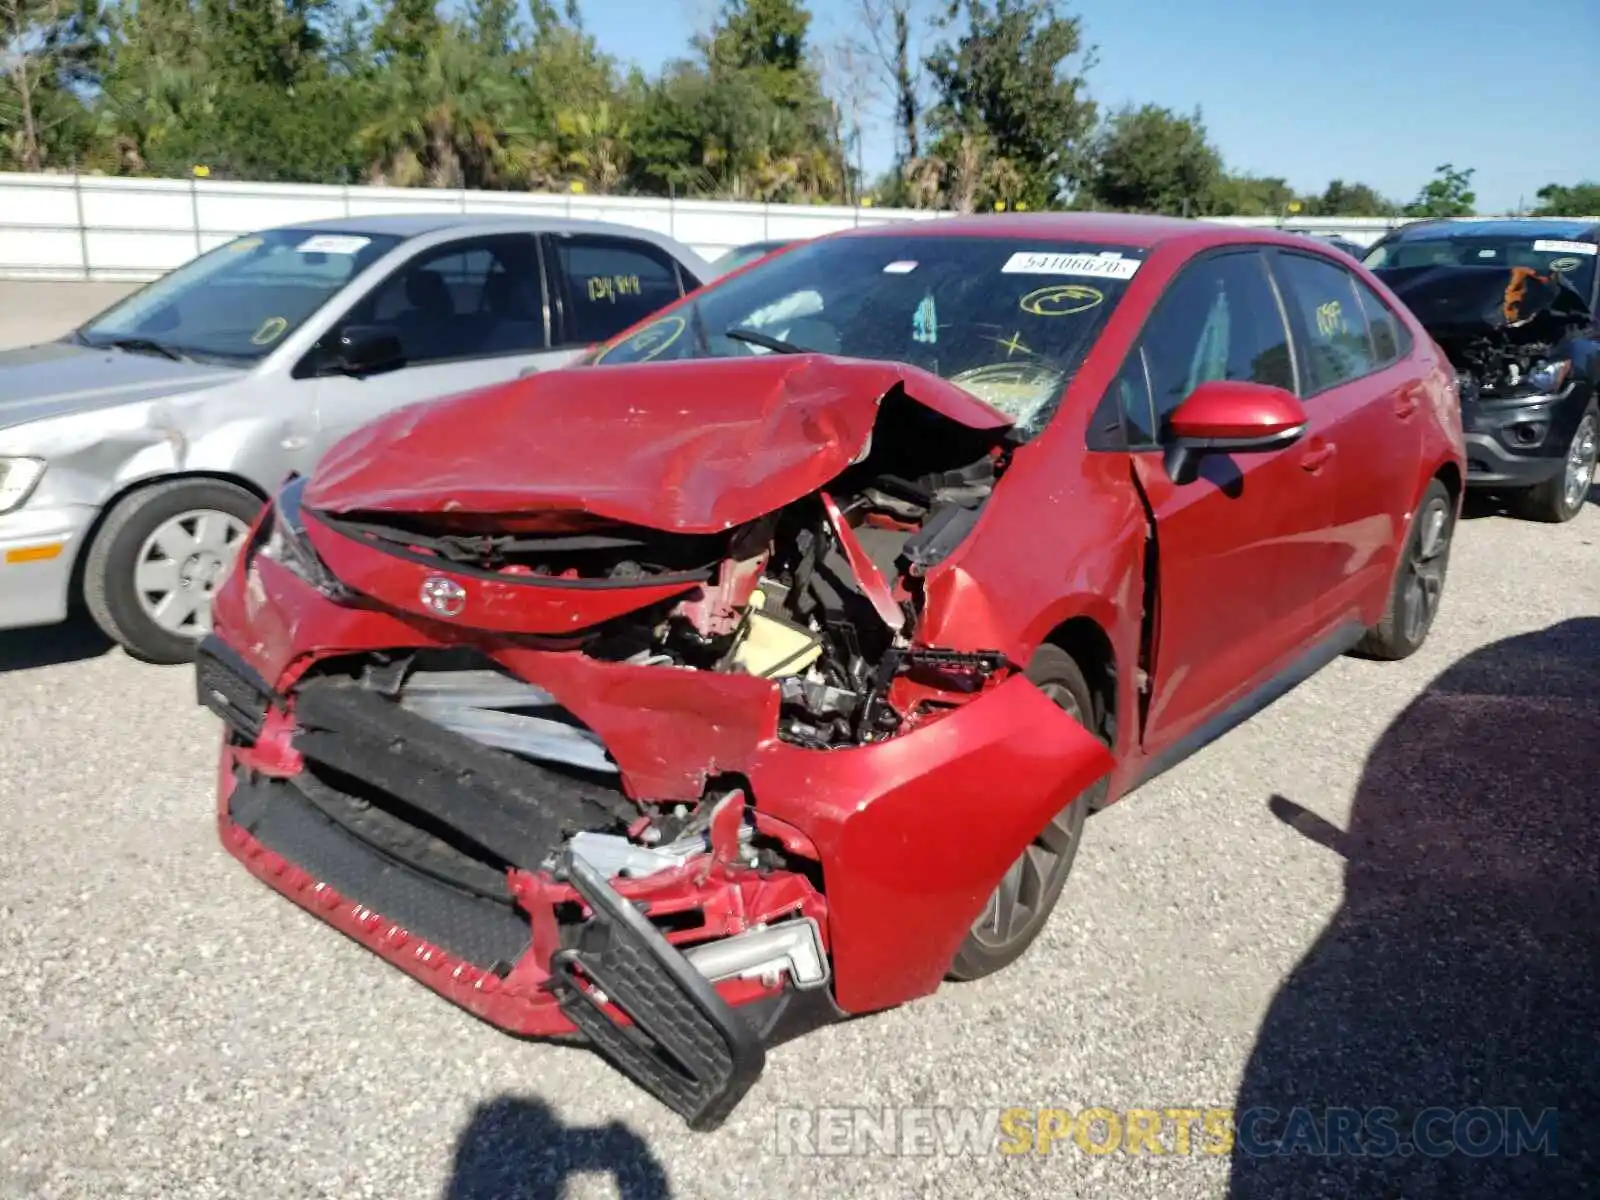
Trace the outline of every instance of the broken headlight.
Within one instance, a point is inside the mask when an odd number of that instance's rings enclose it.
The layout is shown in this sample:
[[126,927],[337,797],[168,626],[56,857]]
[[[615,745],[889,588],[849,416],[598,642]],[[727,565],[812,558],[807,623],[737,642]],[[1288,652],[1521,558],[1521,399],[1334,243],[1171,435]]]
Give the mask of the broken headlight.
[[44,473],[47,464],[42,460],[29,457],[0,457],[0,513],[7,513],[21,506],[29,497]]
[[316,553],[306,533],[301,510],[301,499],[306,481],[305,476],[292,476],[280,489],[268,518],[270,524],[265,539],[261,542],[257,553],[283,566],[328,597],[338,599],[346,594],[346,588],[329,570]]

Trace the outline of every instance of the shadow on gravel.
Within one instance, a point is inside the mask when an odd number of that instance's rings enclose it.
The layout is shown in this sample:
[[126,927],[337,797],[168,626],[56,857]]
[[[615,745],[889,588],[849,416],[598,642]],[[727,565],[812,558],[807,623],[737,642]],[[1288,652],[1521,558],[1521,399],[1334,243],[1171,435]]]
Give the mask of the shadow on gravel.
[[[1236,1200],[1330,1197],[1560,1198],[1600,1193],[1600,680],[1600,618],[1584,618],[1493,644],[1446,669],[1392,724],[1369,757],[1346,832],[1279,796],[1270,801],[1274,814],[1347,860],[1345,905],[1276,996],[1261,1029],[1238,1095],[1230,1195]],[[1505,1153],[1517,1118],[1506,1109],[1523,1109],[1529,1133],[1523,1154]],[[1553,1126],[1555,1136],[1541,1148],[1538,1135]],[[1553,1125],[1538,1124],[1553,1109]]]
[[457,1145],[451,1176],[443,1200],[552,1200],[564,1194],[567,1177],[581,1172],[611,1175],[621,1200],[663,1200],[670,1195],[665,1171],[641,1137],[617,1121],[601,1127],[571,1127],[564,1125],[544,1102],[526,1097],[502,1096],[478,1107]]
[[113,649],[113,644],[88,617],[76,616],[62,624],[35,628],[0,631],[0,673],[64,664],[101,656]]

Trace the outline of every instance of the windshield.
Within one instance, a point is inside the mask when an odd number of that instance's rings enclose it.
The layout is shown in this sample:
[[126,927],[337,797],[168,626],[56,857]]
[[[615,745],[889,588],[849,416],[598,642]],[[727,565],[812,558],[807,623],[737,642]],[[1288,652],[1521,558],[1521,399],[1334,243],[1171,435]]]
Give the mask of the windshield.
[[1457,266],[1530,267],[1544,275],[1557,275],[1587,300],[1591,294],[1599,247],[1592,243],[1551,238],[1490,236],[1464,234],[1460,236],[1401,239],[1374,248],[1366,257],[1364,264],[1375,271],[1443,265]]
[[262,358],[320,308],[365,267],[399,243],[397,236],[322,233],[304,229],[271,231],[238,238],[195,259],[135,293],[76,331],[77,340],[97,347],[129,341],[130,347],[180,356],[250,362]]
[[936,373],[1011,417],[1021,438],[1033,437],[1045,426],[1069,380],[1120,299],[1141,262],[1132,248],[1002,238],[877,235],[826,239],[808,243],[734,278],[715,283],[601,349],[591,361],[593,366],[808,351],[853,358],[902,362]]
[[771,242],[743,246],[730,251],[714,264],[726,273],[784,247],[789,243],[783,242]]

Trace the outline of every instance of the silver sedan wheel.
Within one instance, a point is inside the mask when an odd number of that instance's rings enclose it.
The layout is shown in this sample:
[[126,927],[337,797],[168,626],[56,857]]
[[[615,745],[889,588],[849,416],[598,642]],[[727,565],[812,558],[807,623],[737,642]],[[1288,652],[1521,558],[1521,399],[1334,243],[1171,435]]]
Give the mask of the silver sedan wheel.
[[247,533],[247,526],[234,515],[214,510],[200,509],[182,513],[161,524],[144,542],[135,561],[135,588],[142,610],[161,629],[180,636],[198,638],[211,629],[210,603],[213,594]]

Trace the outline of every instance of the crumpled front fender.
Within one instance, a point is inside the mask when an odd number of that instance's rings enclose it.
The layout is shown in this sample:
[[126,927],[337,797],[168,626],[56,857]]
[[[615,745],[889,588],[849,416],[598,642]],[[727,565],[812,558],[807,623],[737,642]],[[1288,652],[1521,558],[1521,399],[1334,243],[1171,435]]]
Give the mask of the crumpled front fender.
[[1114,760],[1104,745],[1024,678],[1014,677],[972,703],[896,739],[856,749],[817,752],[781,745],[751,778],[758,806],[804,829],[822,854],[839,1006],[850,1012],[872,1011],[928,994],[940,985],[962,940],[1007,869],[1059,810],[1110,772]]

